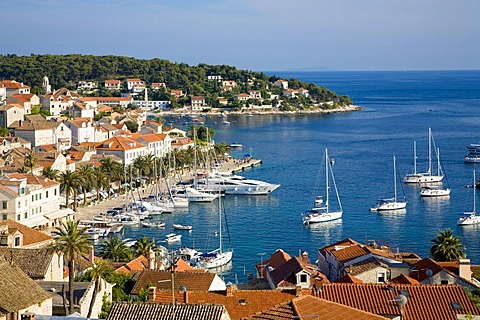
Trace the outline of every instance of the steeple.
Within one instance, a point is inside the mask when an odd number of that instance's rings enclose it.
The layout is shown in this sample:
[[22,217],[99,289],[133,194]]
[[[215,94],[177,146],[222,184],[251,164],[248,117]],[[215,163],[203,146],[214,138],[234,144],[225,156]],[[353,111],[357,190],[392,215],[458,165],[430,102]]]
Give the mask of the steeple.
[[51,91],[51,85],[49,84],[49,80],[47,76],[45,76],[43,80],[43,82],[42,86],[45,91],[45,94],[50,93],[51,93],[52,89]]

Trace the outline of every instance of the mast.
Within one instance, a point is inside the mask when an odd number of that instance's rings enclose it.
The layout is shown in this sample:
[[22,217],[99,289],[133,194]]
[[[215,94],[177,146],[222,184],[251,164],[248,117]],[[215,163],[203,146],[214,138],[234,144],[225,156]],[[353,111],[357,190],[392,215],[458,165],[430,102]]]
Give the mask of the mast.
[[394,202],[397,202],[397,196],[396,179],[396,158],[394,154],[393,159],[393,166],[394,168],[393,172],[394,186]]
[[414,141],[414,175],[418,174],[417,173],[417,166],[416,162],[417,158],[416,151],[416,141]]
[[429,140],[429,160],[428,169],[428,173],[431,177],[432,173],[432,142],[431,144],[432,139],[431,128],[429,128],[429,136],[428,134]]
[[222,243],[222,218],[221,220],[222,213],[221,198],[221,194],[219,189],[219,195],[218,199],[219,205],[219,252],[220,254],[223,252]]
[[195,189],[197,189],[196,177],[197,173],[197,157],[196,140],[196,126],[193,126],[193,130],[194,144],[194,173],[193,178]]
[[474,205],[473,214],[476,215],[476,180],[475,169],[473,172],[473,181],[474,197]]
[[329,211],[329,173],[328,175],[329,168],[328,149],[325,149],[325,158],[326,176],[326,209],[328,213]]

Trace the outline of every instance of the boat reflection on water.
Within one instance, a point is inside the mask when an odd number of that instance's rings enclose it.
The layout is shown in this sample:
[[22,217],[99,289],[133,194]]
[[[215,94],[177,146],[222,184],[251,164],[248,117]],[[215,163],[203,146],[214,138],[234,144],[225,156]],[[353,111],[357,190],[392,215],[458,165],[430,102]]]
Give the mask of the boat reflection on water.
[[222,277],[228,276],[226,277],[231,278],[230,274],[231,275],[233,271],[232,269],[233,265],[232,261],[231,261],[226,264],[222,266],[217,267],[215,268],[207,269],[206,268],[207,272],[219,274],[218,275]]
[[311,234],[313,241],[318,242],[322,242],[326,244],[332,243],[338,240],[342,236],[343,232],[343,226],[342,219],[339,219],[321,223],[311,224],[307,226],[304,226],[304,228],[308,229]]

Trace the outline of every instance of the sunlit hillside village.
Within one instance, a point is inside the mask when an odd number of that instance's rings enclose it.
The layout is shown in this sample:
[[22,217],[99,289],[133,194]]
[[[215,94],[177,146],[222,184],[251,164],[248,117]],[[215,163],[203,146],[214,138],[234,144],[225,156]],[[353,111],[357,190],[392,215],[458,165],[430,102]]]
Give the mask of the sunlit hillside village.
[[[300,251],[297,256],[280,249],[268,253],[254,266],[256,274],[249,274],[247,283],[232,283],[213,271],[191,266],[183,255],[169,260],[152,243],[138,242],[132,251],[123,251],[124,243],[118,241],[102,254],[95,251],[91,241],[78,236],[76,212],[78,206],[94,206],[122,193],[129,187],[124,168],[133,165],[142,157],[161,158],[194,148],[194,138],[189,132],[163,124],[160,115],[170,109],[170,101],[148,100],[155,90],[167,90],[176,97],[185,96],[185,92],[168,88],[164,83],[146,83],[140,79],[107,80],[101,85],[108,90],[129,92],[119,97],[91,97],[99,83],[80,80],[76,91],[65,88],[53,88],[45,76],[42,86],[45,95],[32,94],[29,86],[13,80],[0,81],[0,121],[3,132],[0,141],[0,320],[80,318],[133,319],[375,319],[480,319],[479,301],[476,294],[480,284],[475,278],[478,268],[462,257],[453,261],[440,261],[380,244],[381,240],[364,242],[348,238],[329,244],[319,244],[317,252]],[[280,101],[300,95],[308,97],[308,89],[288,89],[288,80],[278,80],[271,86],[280,86],[284,95],[265,98],[257,89],[237,94],[238,101],[255,101],[244,112],[277,108]],[[192,96],[181,109],[182,113],[207,112],[210,108],[204,97]],[[217,82],[226,92],[238,84],[234,81],[212,75],[207,80]],[[88,172],[96,172],[97,184],[88,184],[82,179]],[[110,170],[114,165],[121,167],[121,176],[117,179]],[[218,103],[227,105],[229,101],[220,97]],[[77,242],[73,244],[67,240],[75,238]]]

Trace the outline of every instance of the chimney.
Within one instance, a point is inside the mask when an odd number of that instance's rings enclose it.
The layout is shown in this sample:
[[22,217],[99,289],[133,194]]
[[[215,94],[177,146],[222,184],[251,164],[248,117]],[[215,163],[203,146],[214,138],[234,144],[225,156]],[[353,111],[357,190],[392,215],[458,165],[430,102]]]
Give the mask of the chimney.
[[154,286],[152,286],[148,288],[148,301],[151,302],[155,302],[156,296],[156,289],[158,289]]
[[470,264],[470,259],[459,259],[459,276],[464,279],[470,281],[471,281],[471,273],[472,275]]
[[236,289],[236,285],[235,285],[231,283],[229,283],[228,285],[227,283],[226,290],[226,296],[228,297],[232,297],[233,295],[233,291],[237,290]]
[[298,297],[302,295],[302,290],[301,286],[297,285],[295,288],[295,295]]
[[148,263],[148,267],[150,270],[154,270],[155,268],[155,252],[150,248],[147,254]]
[[94,263],[95,255],[94,256],[95,250],[93,246],[92,246],[89,251],[89,258],[90,262]]
[[184,291],[184,303],[187,304],[189,303],[188,291],[186,291],[188,290]]
[[26,312],[28,313],[21,314],[21,320],[35,320],[35,315],[34,313]]
[[303,262],[307,264],[309,263],[309,255],[307,251],[304,251],[302,254],[302,258],[301,256],[302,262]]

